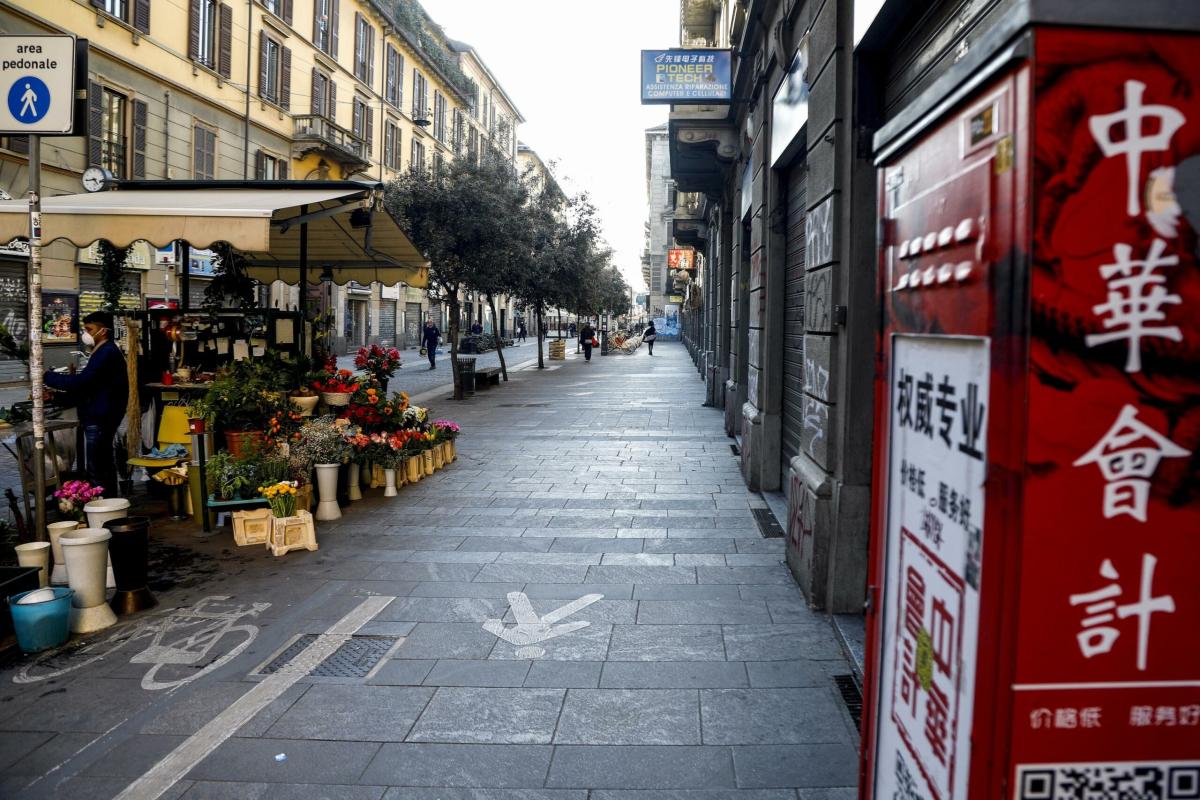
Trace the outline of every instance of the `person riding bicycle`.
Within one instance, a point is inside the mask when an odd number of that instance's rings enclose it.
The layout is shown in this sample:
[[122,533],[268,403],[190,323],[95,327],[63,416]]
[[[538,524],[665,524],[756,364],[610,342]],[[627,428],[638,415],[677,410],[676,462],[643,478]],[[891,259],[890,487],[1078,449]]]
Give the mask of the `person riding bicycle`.
[[648,353],[651,357],[653,354],[653,348],[657,333],[654,323],[651,321],[649,325],[645,330],[643,334],[643,340],[648,344]]

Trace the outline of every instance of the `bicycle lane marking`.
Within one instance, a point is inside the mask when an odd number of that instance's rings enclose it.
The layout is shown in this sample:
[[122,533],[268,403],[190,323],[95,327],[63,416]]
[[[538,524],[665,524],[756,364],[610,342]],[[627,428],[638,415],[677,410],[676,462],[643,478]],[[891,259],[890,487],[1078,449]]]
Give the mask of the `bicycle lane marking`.
[[396,598],[386,596],[373,596],[367,598],[352,611],[329,628],[287,665],[265,678],[172,751],[147,772],[124,789],[113,800],[157,800],[219,746],[234,735],[238,729],[315,668]]

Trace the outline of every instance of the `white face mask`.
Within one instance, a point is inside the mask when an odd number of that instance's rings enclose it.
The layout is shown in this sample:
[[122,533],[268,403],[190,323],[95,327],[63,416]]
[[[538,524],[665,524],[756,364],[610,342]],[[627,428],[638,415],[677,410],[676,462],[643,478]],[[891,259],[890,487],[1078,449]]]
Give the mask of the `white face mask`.
[[89,332],[85,331],[81,336],[82,342],[85,346],[90,347],[94,347],[96,343],[94,338]]

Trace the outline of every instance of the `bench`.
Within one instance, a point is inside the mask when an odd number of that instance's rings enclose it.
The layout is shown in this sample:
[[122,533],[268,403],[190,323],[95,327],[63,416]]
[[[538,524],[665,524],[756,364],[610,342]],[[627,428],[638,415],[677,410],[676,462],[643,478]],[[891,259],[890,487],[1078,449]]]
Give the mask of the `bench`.
[[486,388],[490,385],[494,385],[498,386],[500,383],[501,371],[499,367],[490,367],[492,368],[474,369],[474,384],[476,389],[481,388]]

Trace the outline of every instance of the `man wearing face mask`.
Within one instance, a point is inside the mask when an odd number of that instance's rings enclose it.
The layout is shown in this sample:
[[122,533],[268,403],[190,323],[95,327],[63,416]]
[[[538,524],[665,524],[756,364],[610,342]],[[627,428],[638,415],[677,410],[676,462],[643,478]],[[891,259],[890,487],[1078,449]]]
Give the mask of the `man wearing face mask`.
[[85,451],[85,474],[90,483],[104,487],[106,497],[117,497],[117,479],[113,448],[113,440],[125,415],[128,398],[128,378],[125,358],[120,348],[112,341],[113,317],[109,312],[97,311],[84,316],[83,344],[92,348],[87,365],[81,372],[72,375],[48,371],[44,378],[46,386],[70,395],[77,405],[79,422],[84,431]]

